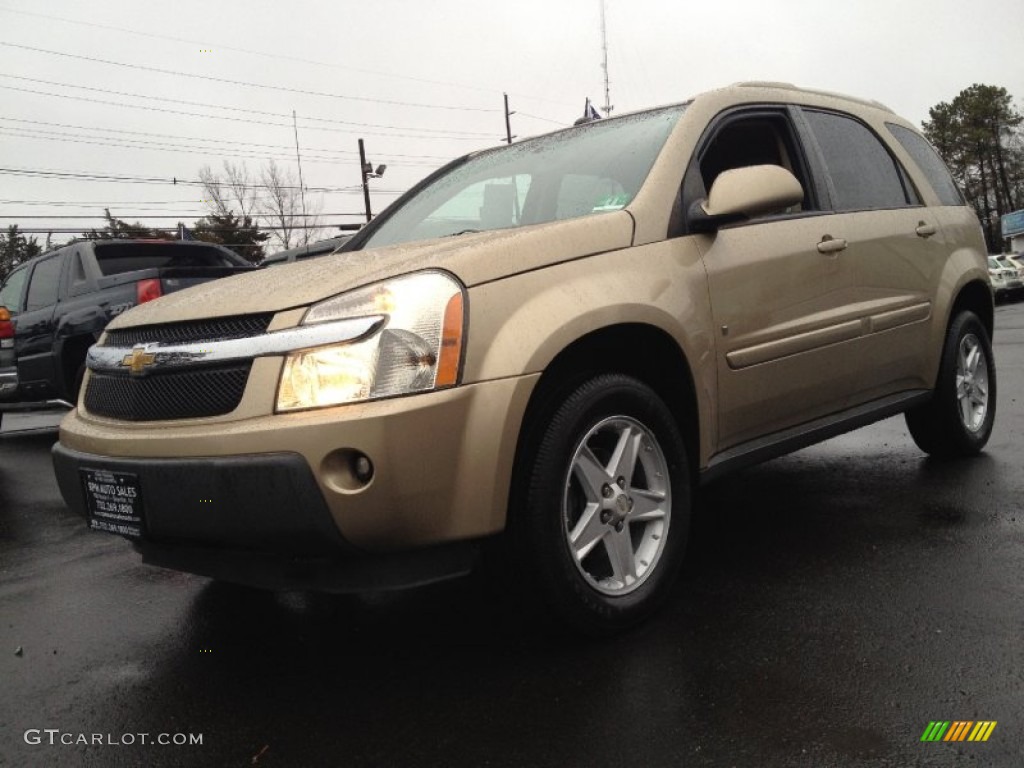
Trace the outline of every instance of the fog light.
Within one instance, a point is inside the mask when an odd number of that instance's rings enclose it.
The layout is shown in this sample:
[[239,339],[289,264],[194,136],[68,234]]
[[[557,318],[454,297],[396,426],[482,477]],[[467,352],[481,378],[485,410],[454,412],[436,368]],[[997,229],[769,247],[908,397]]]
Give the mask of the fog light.
[[374,471],[373,464],[366,455],[358,454],[353,463],[353,471],[357,479],[363,484],[367,484],[372,480]]
[[360,451],[350,448],[341,448],[330,452],[321,462],[321,476],[325,484],[334,491],[348,494],[361,492],[370,486],[374,478],[375,470],[373,463],[370,458]]

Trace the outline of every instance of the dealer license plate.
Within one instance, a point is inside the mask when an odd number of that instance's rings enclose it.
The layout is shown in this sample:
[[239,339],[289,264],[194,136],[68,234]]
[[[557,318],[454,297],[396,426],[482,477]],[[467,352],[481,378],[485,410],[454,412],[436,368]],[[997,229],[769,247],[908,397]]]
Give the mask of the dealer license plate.
[[143,536],[144,526],[141,491],[138,476],[134,474],[95,469],[80,469],[87,507],[89,527],[96,530],[137,538]]

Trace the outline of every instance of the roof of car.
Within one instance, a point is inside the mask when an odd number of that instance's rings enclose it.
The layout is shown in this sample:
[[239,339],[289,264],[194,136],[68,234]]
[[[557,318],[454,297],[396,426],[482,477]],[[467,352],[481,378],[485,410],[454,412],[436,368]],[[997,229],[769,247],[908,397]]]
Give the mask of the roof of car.
[[19,268],[37,261],[51,256],[69,247],[77,245],[88,244],[95,246],[146,244],[162,244],[191,247],[211,247],[237,255],[232,251],[221,244],[195,240],[191,241],[185,240],[169,240],[153,238],[109,238],[103,239],[75,238],[67,242],[53,247],[41,253],[19,263],[15,268]]
[[891,108],[875,100],[865,99],[841,93],[824,90],[799,87],[791,83],[771,81],[746,81],[733,84],[732,88],[754,88],[790,91],[794,93],[800,93],[833,98],[882,110],[888,112],[894,112]]
[[[826,90],[800,87],[788,82],[774,81],[741,81],[721,88],[708,90],[681,101],[663,104],[623,113],[610,117],[577,122],[576,124],[549,132],[557,133],[588,125],[599,124],[609,120],[617,120],[640,114],[686,105],[703,98],[733,94],[739,102],[749,100],[752,91],[764,91],[767,98],[769,93],[774,93],[774,98],[790,102],[798,102],[801,94],[814,97],[840,101],[853,105],[881,110],[896,116],[892,109],[878,101]],[[459,160],[499,150],[507,146],[503,144],[469,152]],[[525,138],[523,142],[538,138],[545,134]]]

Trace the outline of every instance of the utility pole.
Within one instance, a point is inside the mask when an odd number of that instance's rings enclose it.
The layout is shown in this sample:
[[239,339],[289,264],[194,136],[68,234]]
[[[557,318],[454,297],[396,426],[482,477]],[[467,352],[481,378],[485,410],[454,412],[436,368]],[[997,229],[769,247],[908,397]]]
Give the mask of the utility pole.
[[386,168],[385,164],[378,165],[375,170],[371,164],[366,159],[364,141],[360,138],[358,142],[361,174],[365,208],[366,221],[370,222],[372,215],[368,183],[368,179],[382,177]]
[[[309,220],[306,214],[306,205],[304,191],[304,187],[298,138],[296,113],[293,109],[293,125],[295,140],[297,161],[300,186],[300,196],[303,214],[303,225],[308,224]],[[305,243],[308,248],[309,242],[309,229],[303,229]]]
[[605,0],[600,0],[602,46],[603,60],[602,67],[604,74],[605,103],[601,110],[605,112],[605,117],[609,116],[614,108],[610,102],[610,93],[608,67],[608,51],[607,40],[606,17]]
[[366,222],[370,222],[372,217],[371,206],[368,184],[368,166],[365,155],[364,142],[361,137],[358,141],[363,193],[364,197]]
[[511,133],[510,120],[510,116],[515,113],[509,111],[509,101],[507,93],[504,93],[504,109],[506,129],[506,142],[511,145],[513,137]]

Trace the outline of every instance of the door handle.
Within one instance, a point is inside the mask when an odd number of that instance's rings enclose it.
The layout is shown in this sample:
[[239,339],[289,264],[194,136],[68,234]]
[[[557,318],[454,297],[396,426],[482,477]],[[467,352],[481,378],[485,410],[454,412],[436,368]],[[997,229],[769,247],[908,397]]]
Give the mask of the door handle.
[[849,246],[845,239],[840,239],[834,238],[830,235],[824,235],[822,239],[817,245],[817,250],[823,254],[828,254],[837,253],[844,250]]
[[924,221],[920,221],[915,231],[918,236],[925,239],[937,233],[936,226],[928,224]]

